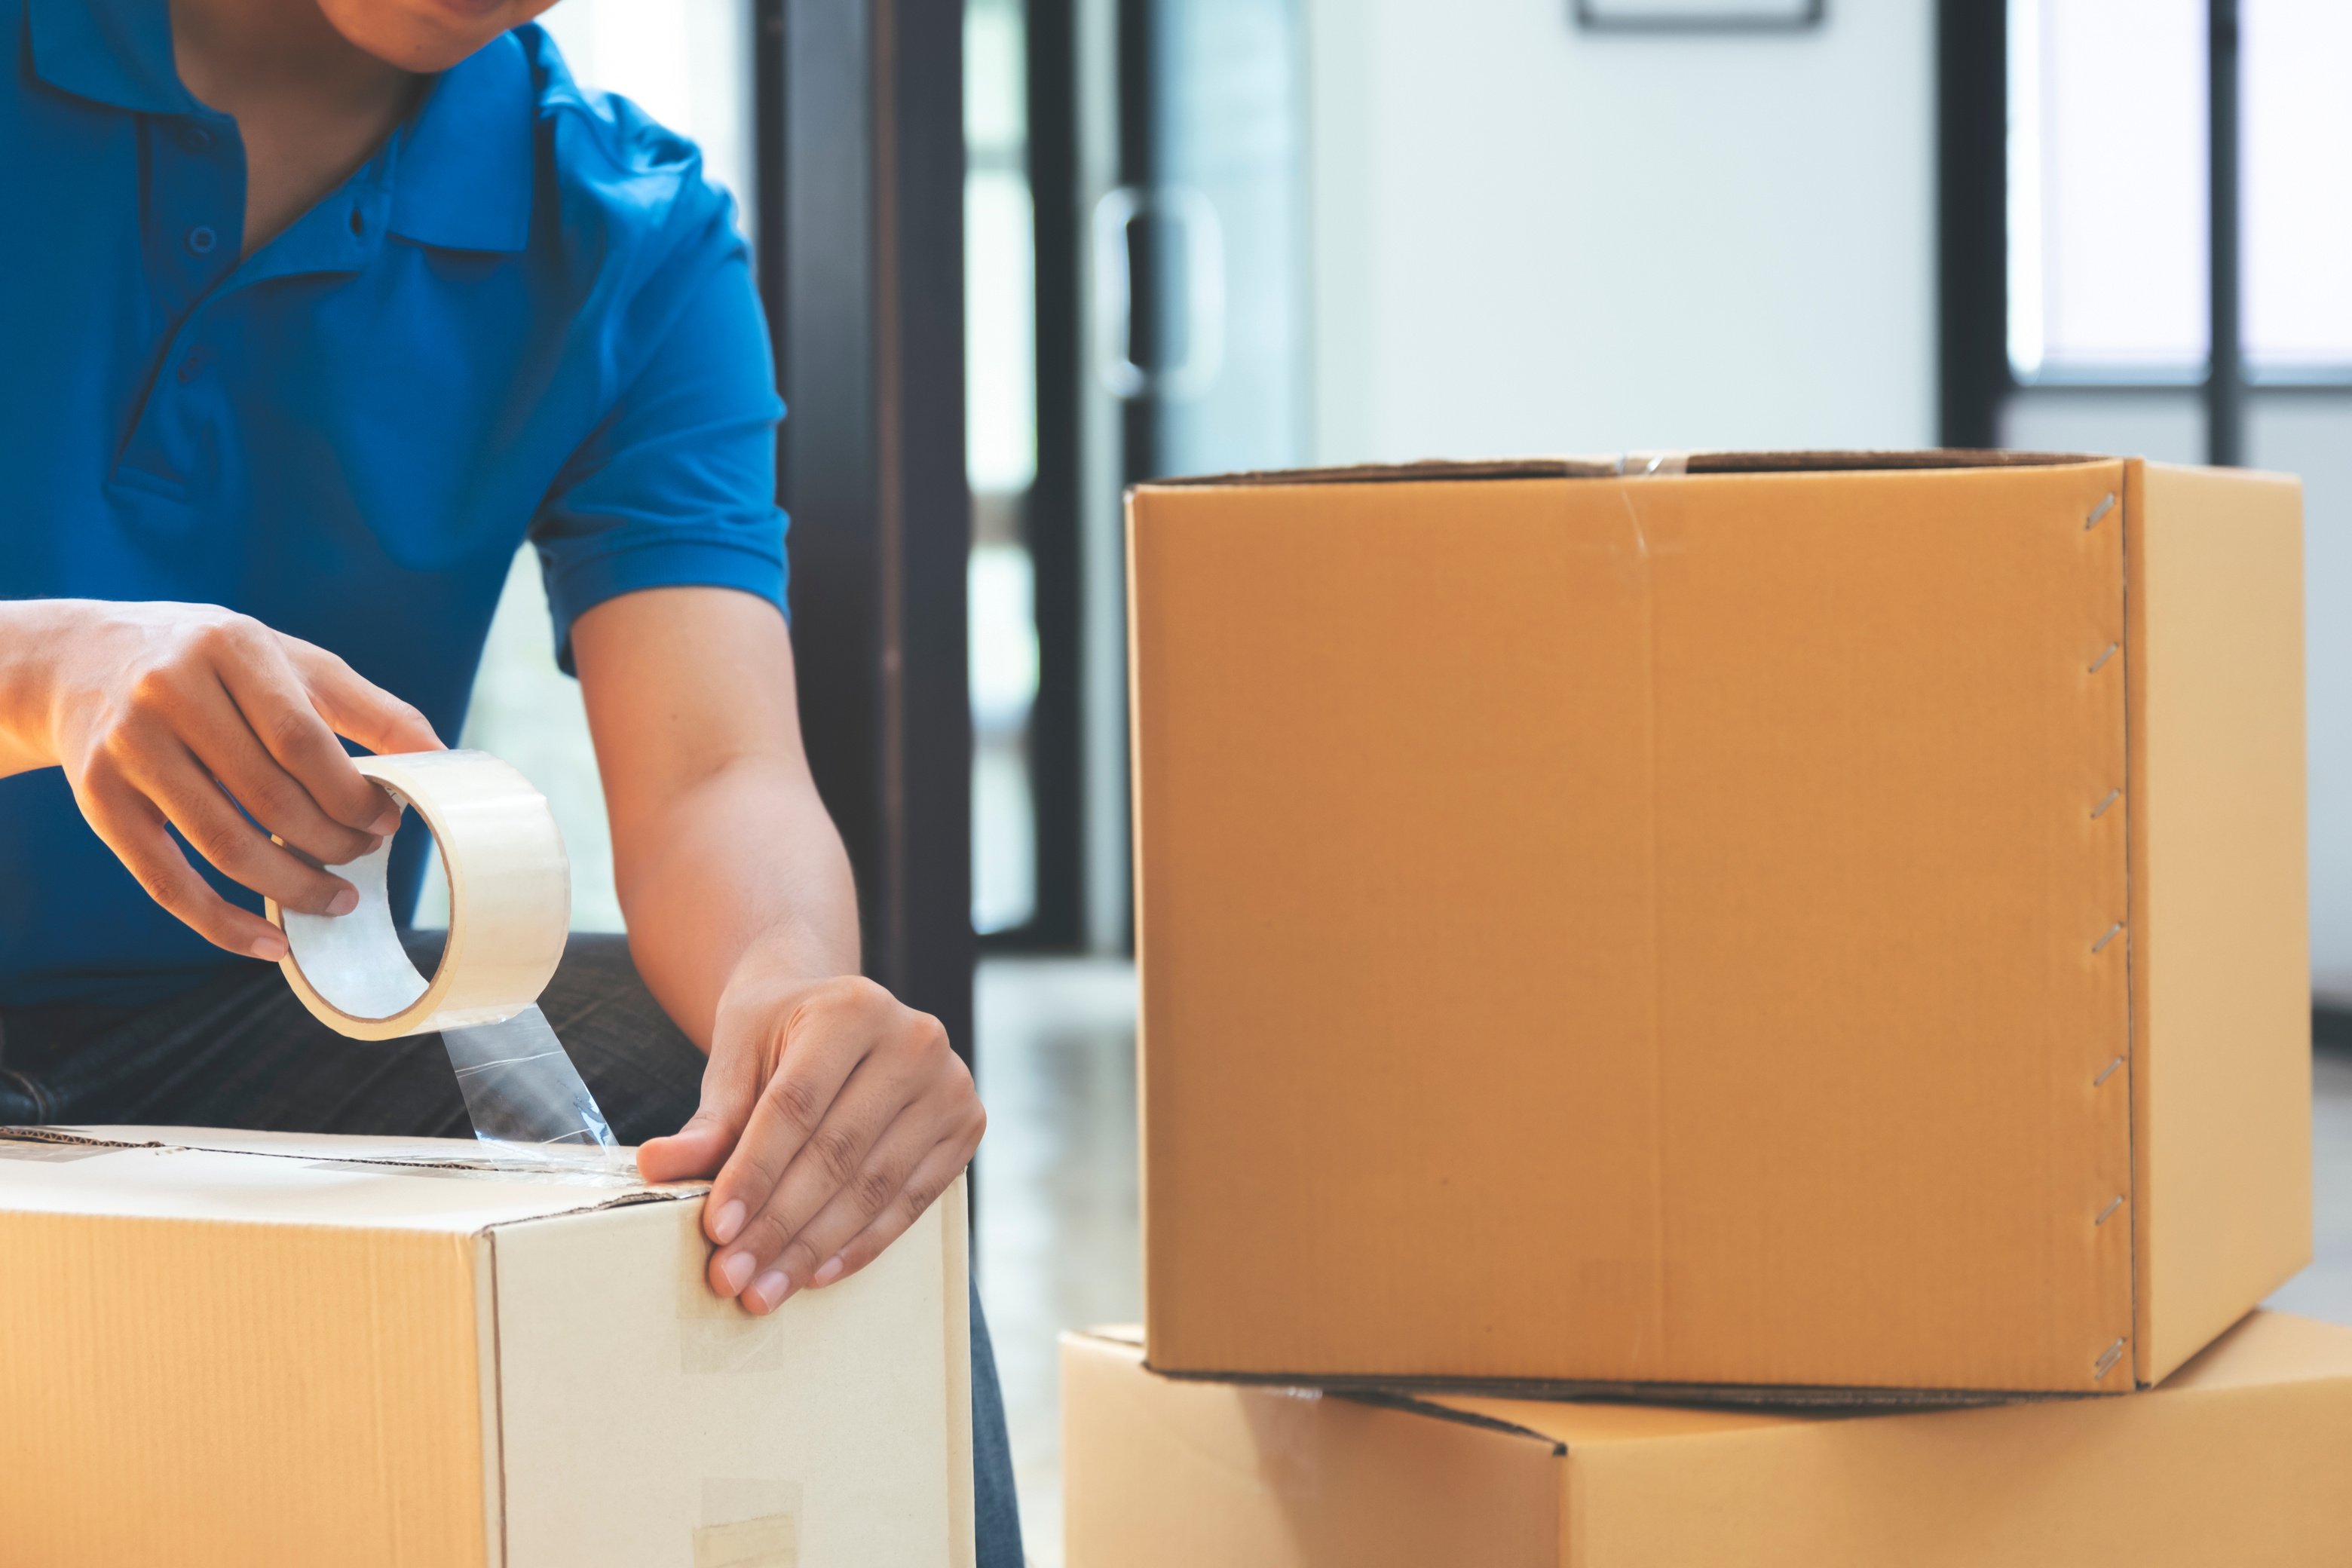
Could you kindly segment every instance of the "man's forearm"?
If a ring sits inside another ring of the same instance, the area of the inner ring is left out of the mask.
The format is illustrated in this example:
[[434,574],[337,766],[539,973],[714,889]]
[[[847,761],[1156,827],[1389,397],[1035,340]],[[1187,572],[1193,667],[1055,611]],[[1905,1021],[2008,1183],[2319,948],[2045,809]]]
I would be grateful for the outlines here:
[[858,972],[859,942],[854,883],[842,841],[819,800],[786,763],[754,758],[729,763],[616,834],[618,889],[636,965],[654,994],[687,1034],[708,1051],[719,997],[744,955],[758,947],[772,964],[813,978]]
[[795,1291],[853,1276],[922,1214],[970,1160],[986,1124],[971,1079],[941,1024],[858,975],[857,910],[847,859],[807,766],[798,731],[793,651],[776,607],[730,589],[680,587],[625,594],[585,613],[573,624],[573,647],[605,785],[621,897],[640,974],[682,1029],[711,1054],[698,1110],[677,1133],[645,1143],[638,1166],[649,1181],[714,1177],[703,1218],[711,1288],[758,1312],[772,1311]]

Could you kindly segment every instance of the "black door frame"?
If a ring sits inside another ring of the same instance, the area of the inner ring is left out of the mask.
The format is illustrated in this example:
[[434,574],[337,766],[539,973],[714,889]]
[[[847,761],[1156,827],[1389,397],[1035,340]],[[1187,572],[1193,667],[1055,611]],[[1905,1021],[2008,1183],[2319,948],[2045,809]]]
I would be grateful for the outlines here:
[[1074,952],[1083,946],[1085,916],[1082,521],[1085,500],[1082,427],[1086,374],[1082,270],[1085,233],[1080,151],[1078,0],[1026,0],[1024,8],[1027,178],[1033,204],[1035,472],[1021,512],[1023,534],[1031,560],[1039,678],[1027,725],[1027,758],[1034,814],[1035,900],[1029,921],[982,939],[987,949]]
[[[1124,907],[1111,915],[1097,907],[1102,847],[1089,829],[1102,782],[1087,773],[1099,758],[1103,713],[1090,710],[1087,664],[1090,624],[1098,638],[1101,606],[1087,604],[1088,583],[1101,590],[1100,562],[1089,565],[1088,519],[1099,500],[1088,489],[1107,477],[1089,467],[1088,424],[1108,419],[1118,481],[1130,484],[1155,476],[1155,405],[1149,396],[1120,399],[1106,411],[1099,406],[1090,290],[1098,287],[1086,127],[1090,91],[1108,90],[1112,111],[1093,134],[1109,137],[1108,179],[1114,188],[1150,189],[1155,165],[1154,0],[1024,0],[1028,180],[1034,202],[1036,474],[1022,512],[1032,563],[1039,676],[1028,728],[1028,757],[1034,814],[1036,902],[1027,923],[982,938],[984,950],[1075,952],[1131,944],[1131,921]],[[1160,284],[1146,213],[1136,218],[1127,256],[1128,353],[1139,363],[1155,360]],[[1109,46],[1094,68],[1109,67],[1108,82],[1088,82],[1087,32],[1108,26]]]
[[[2008,16],[2000,0],[1939,0],[1937,19],[1938,147],[1939,437],[1947,447],[1990,447],[1997,444],[2003,400],[2021,387],[2008,357],[2007,265]],[[2208,463],[2238,466],[2246,458],[2246,426],[2241,258],[2242,121],[2239,0],[2208,0],[2209,358],[2201,384]],[[2067,374],[2060,384],[2089,391],[2147,391],[2149,381]]]
[[959,1054],[972,1057],[970,784],[972,750],[966,659],[966,565],[971,543],[963,409],[961,6],[959,0],[754,0],[759,278],[788,416],[780,433],[780,499],[791,515],[792,600],[802,721],[812,767],[856,873],[866,973],[942,1021]]

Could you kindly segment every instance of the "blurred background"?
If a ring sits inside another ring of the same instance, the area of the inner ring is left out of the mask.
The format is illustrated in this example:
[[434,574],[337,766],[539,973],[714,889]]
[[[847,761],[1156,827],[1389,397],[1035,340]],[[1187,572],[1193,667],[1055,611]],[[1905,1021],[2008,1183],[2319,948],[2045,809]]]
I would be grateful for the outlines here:
[[[1664,448],[2011,446],[2259,466],[2301,474],[2307,488],[2313,961],[2319,1034],[2338,1043],[2352,994],[2352,626],[2331,611],[2352,582],[2352,10],[2333,0],[565,0],[546,20],[578,75],[698,140],[758,254],[789,404],[782,480],[793,526],[795,619],[812,749],[862,877],[875,971],[947,1018],[974,1061],[993,1121],[977,1172],[980,1270],[996,1322],[1034,1561],[1059,1563],[1054,1331],[1139,1314],[1119,492],[1151,475],[1374,460]],[[523,554],[501,606],[466,741],[504,753],[548,788],[573,850],[577,926],[618,930],[600,796],[575,688],[554,670],[535,563]],[[2284,1299],[2352,1321],[2352,1057],[2321,1052],[2321,1264]]]

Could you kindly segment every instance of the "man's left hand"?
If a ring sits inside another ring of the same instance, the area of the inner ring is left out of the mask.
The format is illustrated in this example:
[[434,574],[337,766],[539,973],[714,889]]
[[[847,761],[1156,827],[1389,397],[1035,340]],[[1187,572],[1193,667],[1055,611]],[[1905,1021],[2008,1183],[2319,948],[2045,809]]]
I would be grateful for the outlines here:
[[704,1210],[704,1230],[715,1247],[708,1275],[713,1289],[763,1315],[804,1286],[824,1287],[859,1271],[922,1215],[969,1163],[986,1121],[968,1069],[951,1049],[940,1021],[906,1006],[875,983],[855,975],[814,979],[789,974],[754,948],[737,966],[719,1002],[699,1110],[678,1133],[645,1143],[638,1161],[647,1181],[670,1181],[718,1173]]

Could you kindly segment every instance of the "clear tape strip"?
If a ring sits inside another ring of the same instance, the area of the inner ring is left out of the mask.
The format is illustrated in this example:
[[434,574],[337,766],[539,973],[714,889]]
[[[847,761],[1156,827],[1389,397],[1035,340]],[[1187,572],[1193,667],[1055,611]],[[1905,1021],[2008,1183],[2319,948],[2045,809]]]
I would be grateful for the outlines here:
[[599,1106],[541,1009],[534,1005],[501,1022],[442,1029],[442,1037],[479,1142],[531,1159],[553,1159],[584,1151],[613,1150],[618,1145]]

